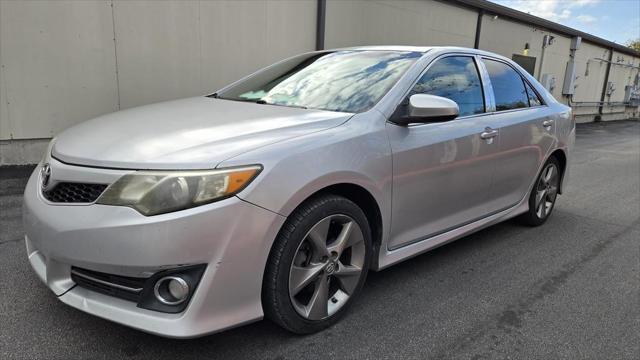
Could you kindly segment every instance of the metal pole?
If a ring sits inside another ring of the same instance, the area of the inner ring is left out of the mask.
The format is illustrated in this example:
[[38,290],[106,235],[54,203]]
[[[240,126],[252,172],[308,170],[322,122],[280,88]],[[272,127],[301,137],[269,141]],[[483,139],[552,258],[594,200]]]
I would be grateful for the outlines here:
[[316,39],[316,50],[324,50],[325,44],[325,35],[326,13],[326,0],[317,0],[317,16]]
[[602,119],[604,105],[607,89],[608,84],[609,76],[613,54],[613,48],[610,48],[608,58],[605,75],[603,87],[602,89],[600,105],[598,109],[599,116],[594,120],[599,121]]
[[477,22],[476,27],[475,35],[474,46],[475,49],[479,49],[479,44],[480,40],[482,23],[484,12],[481,8],[478,12]]
[[542,76],[542,71],[543,67],[544,57],[546,49],[548,43],[549,35],[544,35],[540,59],[538,70],[537,80],[540,81]]

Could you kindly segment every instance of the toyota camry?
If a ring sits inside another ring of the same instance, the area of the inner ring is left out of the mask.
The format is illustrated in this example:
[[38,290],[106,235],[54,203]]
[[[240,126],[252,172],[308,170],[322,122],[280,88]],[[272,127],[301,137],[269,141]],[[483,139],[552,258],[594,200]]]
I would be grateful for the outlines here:
[[295,333],[314,333],[340,320],[363,288],[368,271],[377,271],[488,226],[515,217],[524,225],[539,226],[548,219],[567,178],[567,167],[575,136],[575,125],[570,108],[560,103],[534,78],[510,59],[488,52],[466,48],[378,46],[319,51],[291,57],[256,72],[209,95],[142,106],[104,115],[67,129],[52,140],[42,160],[30,178],[24,194],[24,223],[28,258],[36,274],[62,302],[87,313],[151,333],[174,338],[195,337],[266,318]]

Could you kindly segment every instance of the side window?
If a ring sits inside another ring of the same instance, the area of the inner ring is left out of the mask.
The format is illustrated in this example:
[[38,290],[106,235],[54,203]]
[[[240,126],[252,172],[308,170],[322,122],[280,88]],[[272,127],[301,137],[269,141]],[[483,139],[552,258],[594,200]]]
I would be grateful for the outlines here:
[[543,103],[542,102],[536,93],[532,88],[526,81],[525,85],[529,101],[529,106],[533,107],[534,106],[539,106]]
[[416,84],[410,94],[415,94],[420,93],[441,96],[453,100],[458,104],[460,117],[461,116],[483,113],[485,108],[481,83],[477,68],[472,57],[461,56],[457,57],[449,57],[436,61]]
[[482,59],[487,69],[493,90],[496,104],[496,111],[524,108],[529,106],[529,98],[525,89],[523,80],[519,74],[512,68],[504,63],[487,59]]

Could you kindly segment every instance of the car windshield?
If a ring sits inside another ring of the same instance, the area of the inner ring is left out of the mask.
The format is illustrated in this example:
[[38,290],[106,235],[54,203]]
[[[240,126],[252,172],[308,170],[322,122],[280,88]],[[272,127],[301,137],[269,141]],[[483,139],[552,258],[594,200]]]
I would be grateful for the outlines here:
[[422,54],[417,52],[344,50],[325,53],[300,55],[264,69],[217,94],[218,98],[231,100],[256,102],[257,103],[355,113],[368,110],[395,84],[402,75]]

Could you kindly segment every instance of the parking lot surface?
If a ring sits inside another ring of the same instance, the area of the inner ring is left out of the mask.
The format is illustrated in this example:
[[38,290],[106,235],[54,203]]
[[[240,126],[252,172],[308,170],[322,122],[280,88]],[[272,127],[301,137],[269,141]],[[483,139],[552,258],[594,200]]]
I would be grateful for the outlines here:
[[171,340],[143,333],[81,312],[63,304],[36,278],[27,261],[21,223],[21,197],[29,169],[0,168],[0,359],[185,359],[344,359],[416,358],[493,359],[638,359],[640,355],[640,121],[580,124],[569,182],[548,223],[538,228],[523,227],[512,221],[496,225],[380,272],[370,274],[362,294],[343,321],[326,331],[308,336],[293,336],[267,321],[192,340]]

